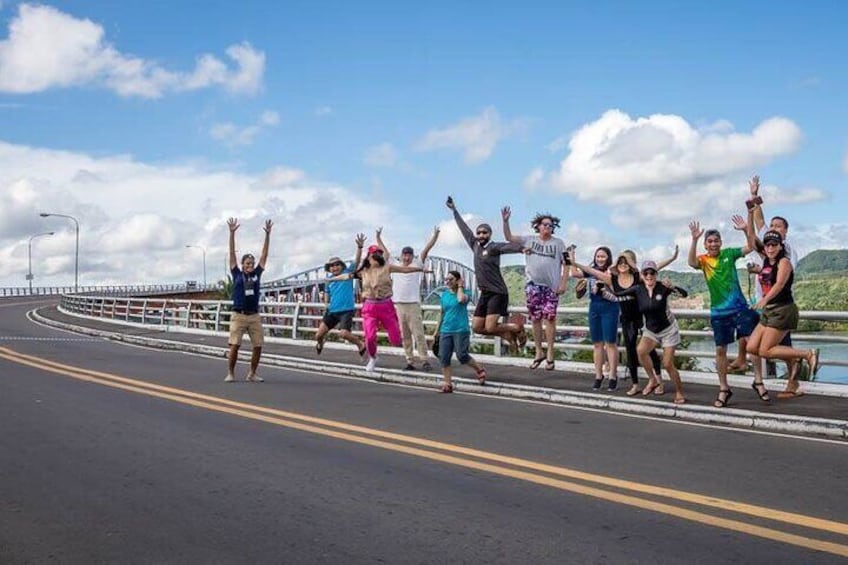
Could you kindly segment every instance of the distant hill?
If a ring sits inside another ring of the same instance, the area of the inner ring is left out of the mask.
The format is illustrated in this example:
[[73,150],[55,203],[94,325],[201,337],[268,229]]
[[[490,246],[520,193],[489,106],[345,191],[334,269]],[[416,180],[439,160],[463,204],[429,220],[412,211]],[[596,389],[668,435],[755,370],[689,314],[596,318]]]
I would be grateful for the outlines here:
[[807,255],[800,260],[797,267],[798,274],[807,277],[819,275],[831,276],[835,274],[843,274],[848,273],[848,250],[816,250]]

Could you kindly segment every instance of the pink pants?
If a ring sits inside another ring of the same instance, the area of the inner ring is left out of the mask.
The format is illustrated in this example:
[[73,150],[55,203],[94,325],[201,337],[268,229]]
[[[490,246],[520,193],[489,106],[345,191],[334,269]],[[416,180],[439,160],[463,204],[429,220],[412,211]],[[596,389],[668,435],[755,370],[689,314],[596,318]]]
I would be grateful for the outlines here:
[[361,312],[363,321],[363,326],[367,350],[370,356],[376,356],[377,348],[377,338],[378,326],[381,324],[388,334],[389,342],[396,347],[402,344],[402,338],[396,311],[392,299],[375,300],[367,299],[363,305]]

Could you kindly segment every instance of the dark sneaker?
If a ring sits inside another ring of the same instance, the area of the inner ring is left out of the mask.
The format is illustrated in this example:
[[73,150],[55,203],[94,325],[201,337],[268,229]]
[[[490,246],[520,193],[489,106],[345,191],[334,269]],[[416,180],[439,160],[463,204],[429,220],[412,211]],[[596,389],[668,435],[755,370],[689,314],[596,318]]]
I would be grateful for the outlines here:
[[409,363],[407,363],[407,364],[403,369],[403,370],[408,371],[415,370],[415,366],[413,364]]
[[432,367],[430,363],[426,361],[422,364],[422,370],[429,372],[432,370]]

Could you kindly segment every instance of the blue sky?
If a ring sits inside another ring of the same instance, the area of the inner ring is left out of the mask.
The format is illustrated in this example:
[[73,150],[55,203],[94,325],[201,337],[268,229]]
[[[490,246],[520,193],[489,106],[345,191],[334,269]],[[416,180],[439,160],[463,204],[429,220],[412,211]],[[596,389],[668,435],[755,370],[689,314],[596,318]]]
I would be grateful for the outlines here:
[[277,221],[268,274],[276,276],[320,263],[329,255],[350,253],[354,234],[382,225],[390,247],[421,246],[435,224],[444,227],[436,253],[468,261],[442,201],[453,193],[462,212],[498,225],[501,205],[512,205],[515,231],[538,210],[549,210],[563,218],[562,234],[587,255],[594,246],[633,247],[644,257],[667,255],[675,242],[687,246],[689,218],[726,228],[731,214],[742,209],[750,174],[761,174],[767,212],[788,216],[795,245],[802,250],[843,247],[848,239],[845,187],[848,171],[848,120],[844,111],[847,8],[833,1],[791,4],[718,2],[526,2],[518,4],[431,2],[416,7],[394,2],[69,2],[30,4],[4,1],[0,15],[0,285],[25,285],[28,237],[48,229],[58,232],[33,246],[36,284],[62,284],[73,277],[73,235],[69,221],[38,218],[39,210],[71,214],[81,219],[81,280],[86,283],[175,281],[200,278],[197,256],[185,244],[206,246],[211,280],[222,275],[228,215],[244,219],[238,246],[246,250],[259,246],[262,217]]

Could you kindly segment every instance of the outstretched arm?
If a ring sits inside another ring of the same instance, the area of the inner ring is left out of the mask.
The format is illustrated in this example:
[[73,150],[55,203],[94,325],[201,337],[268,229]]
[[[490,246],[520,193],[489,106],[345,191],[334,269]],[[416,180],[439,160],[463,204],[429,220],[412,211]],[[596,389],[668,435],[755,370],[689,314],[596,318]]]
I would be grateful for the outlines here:
[[227,221],[229,232],[229,259],[230,271],[238,266],[238,263],[235,251],[235,232],[240,227],[236,218],[231,217]]
[[362,256],[362,252],[366,238],[364,233],[358,233],[355,239],[356,247],[356,252],[354,262],[354,266],[355,268],[359,266],[361,261]]
[[425,262],[431,250],[434,246],[440,234],[440,228],[437,226],[435,226],[432,234],[429,240],[425,245],[421,252],[419,257],[422,263]]
[[589,275],[594,277],[608,285],[611,285],[611,274],[607,271],[601,271],[597,269],[577,263],[575,257],[574,250],[573,248],[569,250],[569,257],[571,261],[571,265],[573,269],[570,274],[576,278],[584,278]]
[[679,246],[675,244],[675,249],[673,255],[669,258],[665,260],[658,262],[657,268],[660,270],[666,267],[672,263],[678,258],[679,252]]
[[[746,237],[746,244],[742,249],[742,254],[746,255],[756,248],[756,237],[753,232],[753,227],[751,223],[738,215],[734,215],[732,218],[732,222],[735,230],[743,231]],[[748,215],[750,220],[752,211],[749,211]]]
[[395,265],[389,265],[389,273],[404,273],[423,272],[425,268],[409,265],[411,266]]
[[451,196],[447,197],[446,205],[453,213],[454,219],[463,237],[469,246],[473,248],[475,242],[475,238],[474,234],[462,217],[458,211]]
[[513,235],[509,224],[509,220],[511,216],[511,210],[509,206],[506,206],[501,209],[503,228],[504,236],[506,240],[512,243],[523,243],[523,239],[518,236]]
[[260,267],[264,270],[267,261],[269,250],[270,235],[273,224],[272,220],[267,219],[263,228],[265,233],[263,246],[258,265]]
[[[764,214],[760,205],[755,205],[753,209],[753,222],[756,233],[760,232],[765,226],[765,221]],[[758,197],[759,185],[759,176],[755,174],[749,182],[749,190],[751,195],[751,199]]]
[[700,226],[699,221],[692,221],[689,225],[692,240],[688,254],[688,263],[691,268],[700,270],[701,268],[697,258],[697,243],[704,231]]
[[388,261],[391,255],[388,249],[385,245],[382,239],[381,235],[383,227],[378,227],[376,230],[376,244],[383,250],[384,258]]

